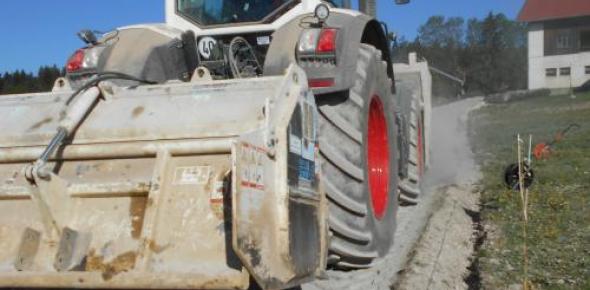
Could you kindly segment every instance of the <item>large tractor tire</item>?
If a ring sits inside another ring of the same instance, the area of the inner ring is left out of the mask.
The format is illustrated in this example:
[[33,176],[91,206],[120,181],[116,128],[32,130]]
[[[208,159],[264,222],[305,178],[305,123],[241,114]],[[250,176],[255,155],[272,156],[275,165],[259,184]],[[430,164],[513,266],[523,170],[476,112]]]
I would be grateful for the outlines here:
[[400,182],[401,200],[403,205],[416,205],[423,189],[423,178],[425,171],[425,151],[424,140],[423,103],[421,99],[417,94],[413,94],[409,117],[409,143],[408,174],[407,178]]
[[392,81],[387,74],[387,65],[381,58],[381,52],[373,46],[362,44],[359,53],[357,68],[356,85],[346,93],[318,96],[318,103],[320,114],[320,135],[319,139],[322,162],[323,187],[329,200],[329,225],[331,233],[328,262],[330,267],[340,269],[357,269],[371,267],[375,259],[384,256],[392,246],[399,200],[398,195],[398,159],[397,128],[391,89]]

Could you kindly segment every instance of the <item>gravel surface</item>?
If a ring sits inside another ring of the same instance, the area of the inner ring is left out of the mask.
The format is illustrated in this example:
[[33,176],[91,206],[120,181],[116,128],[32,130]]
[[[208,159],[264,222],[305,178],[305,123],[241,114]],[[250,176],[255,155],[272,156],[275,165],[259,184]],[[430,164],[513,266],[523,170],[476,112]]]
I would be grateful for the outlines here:
[[439,107],[433,110],[431,165],[426,177],[425,193],[417,206],[401,208],[399,212],[398,227],[395,238],[395,244],[388,255],[379,261],[373,269],[347,272],[329,271],[325,278],[302,286],[302,290],[342,289],[467,289],[464,279],[468,273],[467,268],[470,263],[469,259],[473,250],[473,234],[471,214],[477,210],[478,195],[474,193],[471,185],[479,179],[480,175],[469,146],[466,127],[466,122],[469,111],[483,104],[482,98],[473,98]]

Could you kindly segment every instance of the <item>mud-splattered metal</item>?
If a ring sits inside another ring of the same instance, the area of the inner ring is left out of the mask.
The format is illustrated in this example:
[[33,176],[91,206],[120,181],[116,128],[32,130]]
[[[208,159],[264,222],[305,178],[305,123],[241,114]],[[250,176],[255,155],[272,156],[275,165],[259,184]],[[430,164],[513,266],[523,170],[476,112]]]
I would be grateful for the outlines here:
[[[263,288],[283,288],[310,280],[325,267],[327,230],[325,222],[326,200],[321,194],[292,196],[287,180],[287,129],[297,104],[314,102],[313,94],[308,90],[304,72],[294,65],[282,76],[239,81],[218,81],[123,88],[104,83],[100,85],[102,99],[85,119],[68,145],[62,147],[50,160],[53,171],[49,180],[38,179],[37,184],[29,184],[23,174],[23,168],[39,156],[55,131],[69,91],[42,94],[6,96],[0,99],[0,282],[0,287],[140,288],[209,289],[247,289],[252,276]],[[299,230],[291,225],[303,223],[321,229],[303,239],[291,240],[290,233]],[[316,239],[319,245],[311,255],[297,242]]]

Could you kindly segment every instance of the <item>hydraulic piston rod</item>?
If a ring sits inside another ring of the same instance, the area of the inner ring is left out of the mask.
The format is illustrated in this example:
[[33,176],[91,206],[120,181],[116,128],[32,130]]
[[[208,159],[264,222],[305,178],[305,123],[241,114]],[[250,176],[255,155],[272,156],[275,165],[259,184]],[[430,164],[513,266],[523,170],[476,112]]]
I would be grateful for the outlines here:
[[26,178],[33,183],[35,179],[35,174],[39,177],[45,179],[49,178],[50,172],[45,169],[48,160],[63,143],[75,130],[79,126],[83,119],[89,112],[101,93],[97,87],[91,87],[76,98],[74,103],[64,109],[63,114],[63,118],[58,128],[56,133],[46,148],[38,159],[26,169]]

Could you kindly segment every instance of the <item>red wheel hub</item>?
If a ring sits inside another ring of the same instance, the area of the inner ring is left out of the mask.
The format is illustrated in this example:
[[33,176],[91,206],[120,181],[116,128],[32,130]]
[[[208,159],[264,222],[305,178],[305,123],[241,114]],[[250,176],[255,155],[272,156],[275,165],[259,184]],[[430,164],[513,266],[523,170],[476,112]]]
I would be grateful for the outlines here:
[[374,96],[371,101],[369,110],[368,123],[368,146],[367,151],[369,187],[374,216],[378,219],[382,219],[385,215],[387,208],[389,196],[388,197],[390,182],[389,178],[390,168],[389,161],[390,157],[388,137],[388,131],[384,108],[382,102],[378,96]]

